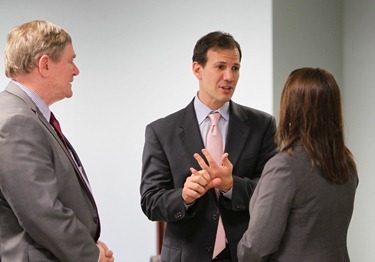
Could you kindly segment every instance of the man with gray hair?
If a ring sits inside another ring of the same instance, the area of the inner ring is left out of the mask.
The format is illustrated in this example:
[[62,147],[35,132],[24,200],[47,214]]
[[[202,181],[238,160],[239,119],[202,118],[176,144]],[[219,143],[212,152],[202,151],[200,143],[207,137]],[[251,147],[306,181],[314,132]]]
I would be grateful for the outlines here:
[[58,26],[46,21],[34,21],[20,25],[10,31],[5,51],[5,72],[10,82],[4,91],[0,93],[0,262],[51,261],[78,262],[114,261],[113,254],[103,242],[99,241],[100,223],[97,209],[85,171],[73,147],[62,133],[58,122],[49,108],[53,103],[72,96],[72,80],[80,73],[74,62],[75,54],[71,38],[68,33]]

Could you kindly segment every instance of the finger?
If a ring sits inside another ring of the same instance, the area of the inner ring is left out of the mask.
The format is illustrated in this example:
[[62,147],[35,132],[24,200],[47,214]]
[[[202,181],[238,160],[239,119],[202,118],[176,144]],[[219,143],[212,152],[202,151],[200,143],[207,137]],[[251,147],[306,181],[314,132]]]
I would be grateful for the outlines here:
[[195,169],[191,167],[190,170],[193,176],[194,175],[195,176],[199,176],[199,172]]
[[199,173],[207,182],[208,183],[211,181],[211,177],[209,173],[205,170],[200,170]]
[[204,193],[204,188],[207,184],[208,182],[199,174],[197,175],[193,175],[187,178],[187,180],[184,187],[185,187],[189,190],[195,191],[196,192],[200,194]]
[[109,258],[113,256],[113,251],[111,251],[105,243],[99,240],[97,242],[98,245],[102,246],[105,252],[105,256]]
[[222,159],[223,166],[228,166],[232,165],[232,164],[229,159],[229,154],[227,153],[225,153],[223,154],[221,159]]
[[198,171],[193,168],[190,168],[190,170],[192,173],[191,178],[190,176],[189,181],[194,182],[192,183],[197,183],[204,187],[211,179],[211,178],[207,172],[202,170]]
[[212,157],[208,151],[207,149],[202,149],[202,152],[207,160],[208,163],[211,168],[216,166],[220,163],[216,163],[216,162]]
[[222,183],[222,179],[220,178],[215,178],[211,180],[209,184],[205,187],[206,189],[207,190],[211,188],[217,187]]
[[[201,187],[205,187],[211,179],[210,178],[209,176],[208,178],[208,182],[207,180],[204,176],[203,172],[202,171],[202,170],[198,172],[198,174],[195,179],[195,182],[201,186]],[[206,176],[207,178],[207,175]]]
[[202,169],[208,169],[209,167],[201,156],[197,153],[196,153],[193,155],[194,157],[197,161],[199,165]]
[[196,191],[189,189],[191,188],[187,186],[185,182],[185,185],[183,189],[182,196],[186,204],[192,204],[195,200],[199,198],[199,197]]
[[222,183],[222,179],[218,178],[216,178],[212,180],[212,185],[213,187],[217,187]]
[[196,184],[184,190],[184,194],[186,198],[186,200],[190,200],[187,202],[193,202],[201,197],[206,191],[203,187],[199,186]]
[[98,239],[97,244],[98,244],[102,246],[105,250],[109,250],[109,249],[105,243],[99,240]]
[[105,253],[106,257],[111,258],[113,257],[113,252],[112,251],[108,249],[108,251],[107,249]]
[[191,167],[190,170],[193,176],[200,177],[204,178],[208,183],[211,179],[211,178],[208,172],[207,171],[202,169],[203,170],[198,171],[195,169]]

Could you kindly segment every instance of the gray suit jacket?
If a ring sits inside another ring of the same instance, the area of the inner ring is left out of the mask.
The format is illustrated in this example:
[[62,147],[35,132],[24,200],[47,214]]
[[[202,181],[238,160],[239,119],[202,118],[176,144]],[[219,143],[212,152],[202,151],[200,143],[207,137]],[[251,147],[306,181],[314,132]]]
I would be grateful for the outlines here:
[[[93,197],[86,187],[70,157],[68,152],[53,129],[29,97],[16,85],[10,83],[4,92],[0,92],[0,261],[4,262],[49,261],[59,261],[70,262],[85,261],[90,262],[98,260],[99,252],[95,242],[99,238],[100,229],[98,215]],[[77,165],[81,165],[77,156]],[[72,151],[76,156],[75,152],[71,146]]]
[[250,207],[251,218],[248,229],[238,245],[238,257],[240,262],[269,261],[288,262],[292,261],[305,262],[344,262],[349,261],[346,241],[348,227],[352,216],[356,187],[359,179],[354,175],[344,186],[331,183],[321,176],[317,168],[311,169],[310,160],[302,146],[298,146],[292,156],[284,152],[278,154],[267,163],[261,178],[251,200]]
[[229,158],[234,166],[233,172],[234,182],[232,200],[220,195],[218,204],[213,188],[211,189],[187,210],[182,198],[182,189],[187,178],[190,174],[189,167],[201,169],[192,155],[200,152],[204,146],[201,136],[192,101],[187,107],[162,119],[157,120],[146,127],[146,137],[143,155],[143,162],[141,188],[141,207],[150,220],[157,221],[166,221],[167,225],[164,238],[161,257],[161,261],[184,262],[197,261],[201,262],[212,261],[212,255],[220,209],[233,261],[237,261],[236,252],[237,244],[247,227],[249,219],[248,206],[250,198],[266,162],[275,152],[274,134],[275,130],[275,121],[273,117],[263,112],[246,107],[230,102],[230,117],[225,152],[229,152]]

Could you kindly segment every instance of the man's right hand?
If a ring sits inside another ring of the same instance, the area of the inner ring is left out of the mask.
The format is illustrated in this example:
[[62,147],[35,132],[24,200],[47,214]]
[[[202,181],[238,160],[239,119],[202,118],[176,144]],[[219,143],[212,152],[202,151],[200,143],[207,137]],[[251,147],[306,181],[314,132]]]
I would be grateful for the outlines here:
[[186,205],[189,205],[204,195],[210,188],[218,186],[221,182],[220,178],[211,179],[210,175],[209,174],[206,170],[202,170],[198,171],[193,168],[189,168],[192,173],[186,180],[184,184],[184,187],[182,193],[182,197]]

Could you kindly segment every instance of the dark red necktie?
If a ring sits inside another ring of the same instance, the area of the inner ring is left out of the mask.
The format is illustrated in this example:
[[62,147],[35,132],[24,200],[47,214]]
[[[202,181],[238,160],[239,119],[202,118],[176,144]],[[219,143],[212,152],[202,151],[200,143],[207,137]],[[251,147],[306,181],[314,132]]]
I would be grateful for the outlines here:
[[58,121],[55,117],[53,113],[51,111],[50,122],[51,124],[54,128],[61,140],[64,144],[67,150],[69,151],[69,148],[66,141],[61,129],[60,125]]
[[79,174],[84,181],[88,190],[91,192],[91,188],[87,178],[86,177],[82,172],[82,171],[74,157],[68,145],[64,135],[63,134],[60,125],[58,121],[55,117],[53,113],[51,111],[50,122],[51,124],[54,128],[56,132],[65,146],[68,151],[70,158],[72,159],[75,166],[79,171]]

